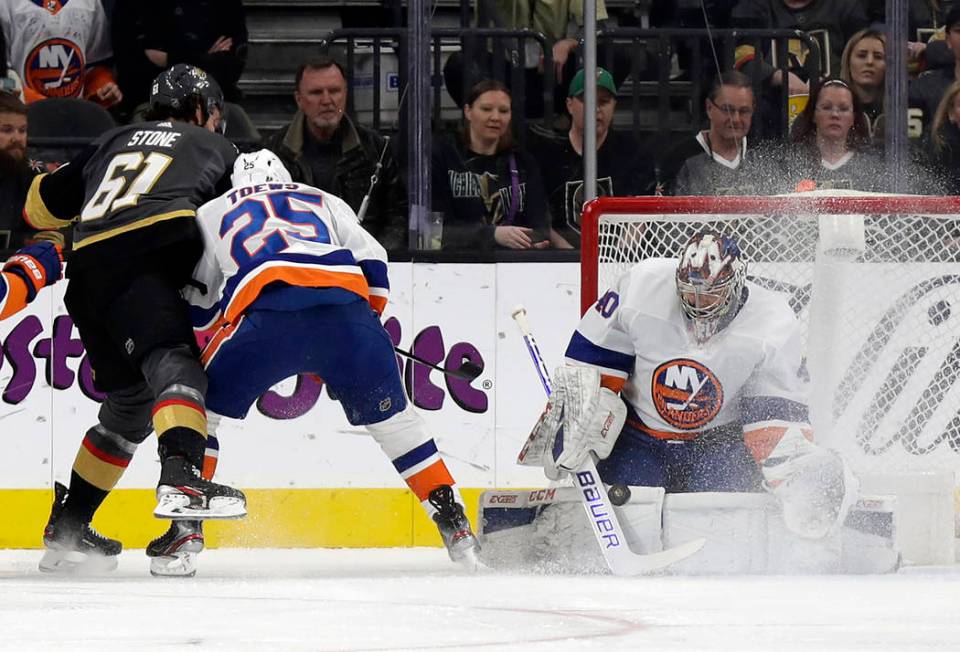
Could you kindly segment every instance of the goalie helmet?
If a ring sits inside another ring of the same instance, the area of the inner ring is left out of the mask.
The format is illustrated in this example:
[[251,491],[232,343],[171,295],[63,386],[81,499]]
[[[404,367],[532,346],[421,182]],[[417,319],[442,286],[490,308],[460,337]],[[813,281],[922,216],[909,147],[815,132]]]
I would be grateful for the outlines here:
[[217,109],[221,117],[217,130],[220,134],[225,130],[224,101],[222,92],[216,81],[204,71],[197,67],[185,64],[177,64],[156,76],[152,84],[149,102],[151,113],[159,112],[179,116],[192,112],[196,106],[200,107],[204,123],[212,115],[213,109]]
[[235,161],[231,178],[232,186],[237,187],[272,182],[280,182],[287,183],[292,182],[291,175],[277,156],[271,151],[267,149],[262,149],[255,152],[239,155]]
[[690,322],[696,341],[704,343],[733,318],[739,309],[746,273],[746,265],[736,241],[715,231],[704,231],[693,236],[683,247],[676,275],[676,281],[682,310]]

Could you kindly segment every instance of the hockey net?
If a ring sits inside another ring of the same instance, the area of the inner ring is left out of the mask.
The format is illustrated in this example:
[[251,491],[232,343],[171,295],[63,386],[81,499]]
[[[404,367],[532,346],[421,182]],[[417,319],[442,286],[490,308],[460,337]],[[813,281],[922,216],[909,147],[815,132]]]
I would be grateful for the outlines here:
[[585,311],[622,273],[638,261],[653,257],[677,257],[683,243],[696,231],[711,227],[736,239],[748,263],[748,279],[785,294],[804,326],[805,359],[810,379],[811,417],[818,440],[842,451],[859,473],[960,471],[960,267],[960,198],[851,194],[809,194],[780,197],[685,197],[601,198],[585,208],[582,226],[581,310]]

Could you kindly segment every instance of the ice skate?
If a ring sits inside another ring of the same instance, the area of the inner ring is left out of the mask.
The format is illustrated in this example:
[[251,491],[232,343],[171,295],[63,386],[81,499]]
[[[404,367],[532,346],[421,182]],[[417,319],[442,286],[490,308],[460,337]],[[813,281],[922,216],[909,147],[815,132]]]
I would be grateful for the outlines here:
[[169,528],[164,534],[150,542],[146,548],[146,555],[151,558],[150,573],[156,577],[193,577],[196,572],[196,556],[204,547],[204,539],[201,521],[188,521],[172,521]]
[[122,549],[122,542],[102,536],[86,523],[81,523],[66,516],[63,509],[67,496],[67,488],[58,482],[54,484],[55,498],[50,518],[44,531],[43,541],[46,550],[39,564],[39,570],[44,572],[67,573],[96,573],[112,571],[117,567],[118,557]]
[[246,516],[246,505],[244,493],[239,490],[203,479],[200,470],[183,457],[175,456],[163,460],[160,480],[157,490],[158,504],[154,511],[155,518],[174,520],[237,519]]
[[464,513],[463,506],[456,502],[452,488],[448,485],[442,485],[430,492],[428,499],[430,503],[437,511],[432,518],[437,525],[451,560],[471,570],[477,570],[480,566],[478,554],[480,546],[478,541],[471,529],[470,524]]

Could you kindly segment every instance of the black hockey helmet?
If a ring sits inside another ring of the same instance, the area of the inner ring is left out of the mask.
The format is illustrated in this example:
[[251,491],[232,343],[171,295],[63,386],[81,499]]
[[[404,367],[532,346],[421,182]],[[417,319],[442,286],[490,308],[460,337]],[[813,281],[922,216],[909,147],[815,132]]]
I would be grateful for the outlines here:
[[[149,104],[151,113],[168,113],[173,116],[182,116],[193,111],[199,105],[204,121],[210,116],[215,106],[223,117],[224,113],[224,101],[222,92],[216,81],[204,71],[197,67],[186,64],[177,64],[156,76],[151,88]],[[225,127],[225,120],[220,124]]]

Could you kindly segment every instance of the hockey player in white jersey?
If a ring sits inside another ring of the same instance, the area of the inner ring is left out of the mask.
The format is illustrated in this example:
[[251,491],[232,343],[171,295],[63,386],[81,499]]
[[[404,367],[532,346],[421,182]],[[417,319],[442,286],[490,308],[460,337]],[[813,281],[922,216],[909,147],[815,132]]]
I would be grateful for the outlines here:
[[[475,566],[477,541],[464,514],[463,501],[433,439],[405,395],[392,344],[379,319],[389,292],[385,249],[361,227],[353,210],[340,198],[310,186],[294,183],[275,154],[265,150],[239,156],[234,168],[233,189],[199,209],[198,218],[206,250],[194,273],[196,284],[184,292],[195,311],[195,327],[216,330],[202,354],[209,381],[206,406],[213,425],[216,415],[242,419],[256,399],[277,382],[299,373],[315,373],[323,379],[343,407],[349,423],[366,427],[437,525],[452,560]],[[185,574],[192,570],[192,555],[203,547],[199,525],[179,521],[149,548],[155,574]]]
[[746,280],[746,263],[733,239],[710,231],[696,234],[683,248],[680,259],[647,259],[632,268],[584,314],[566,349],[566,364],[554,375],[554,393],[531,438],[540,460],[521,454],[523,464],[542,463],[551,477],[576,469],[591,452],[599,457],[598,469],[605,483],[664,488],[667,493],[770,491],[779,502],[786,527],[800,537],[817,540],[838,529],[855,497],[858,484],[841,457],[815,444],[809,423],[799,323],[784,297]]

